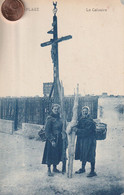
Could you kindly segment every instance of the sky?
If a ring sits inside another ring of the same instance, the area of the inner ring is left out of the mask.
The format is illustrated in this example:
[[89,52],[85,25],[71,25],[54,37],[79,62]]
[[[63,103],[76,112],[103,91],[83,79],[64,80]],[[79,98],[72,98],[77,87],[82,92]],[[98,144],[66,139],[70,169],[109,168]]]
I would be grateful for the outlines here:
[[[72,39],[59,43],[59,64],[60,78],[63,82],[65,93],[65,95],[72,95],[78,82],[79,85],[79,91],[81,95],[91,94],[98,95],[106,92],[109,94],[120,95],[124,95],[124,17],[124,5],[123,0],[86,0],[58,0],[58,4],[57,6],[58,10],[57,14],[58,20],[58,37],[69,35],[72,35]],[[23,0],[26,9],[24,15],[20,20],[13,22],[7,21],[0,12],[0,27],[1,31],[0,40],[0,97],[11,96],[43,96],[43,82],[53,82],[53,66],[51,58],[51,46],[41,48],[40,44],[49,40],[53,37],[46,32],[52,29],[53,11],[53,5],[51,0]],[[96,9],[101,9],[105,11],[93,11]],[[0,0],[0,7],[4,1]]]

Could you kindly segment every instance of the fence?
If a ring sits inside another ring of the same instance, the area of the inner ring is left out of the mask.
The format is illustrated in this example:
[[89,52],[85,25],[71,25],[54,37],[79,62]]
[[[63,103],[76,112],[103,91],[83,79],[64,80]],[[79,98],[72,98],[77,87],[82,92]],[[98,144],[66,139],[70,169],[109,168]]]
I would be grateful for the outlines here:
[[[52,103],[52,99],[50,102],[49,99],[46,97],[29,97],[13,98],[7,97],[9,98],[0,98],[0,117],[1,119],[12,120],[14,121],[14,129],[16,130],[21,128],[22,123],[30,123],[39,124],[43,125],[45,122],[46,116],[49,114],[48,109],[49,111]],[[84,97],[79,97],[78,113],[78,117],[80,115],[81,111],[81,107],[85,105],[90,107],[91,113],[91,117],[93,118],[97,118],[98,98],[97,96],[86,96]],[[67,117],[67,121],[70,121],[72,117],[72,108],[73,110],[74,97],[65,97],[64,100],[64,106],[66,113]]]

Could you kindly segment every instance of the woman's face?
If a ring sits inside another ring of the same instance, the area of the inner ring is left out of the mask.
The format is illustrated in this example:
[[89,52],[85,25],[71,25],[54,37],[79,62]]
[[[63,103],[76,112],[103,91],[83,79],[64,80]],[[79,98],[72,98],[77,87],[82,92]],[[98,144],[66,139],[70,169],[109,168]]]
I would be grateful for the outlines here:
[[52,110],[52,111],[54,114],[58,114],[60,111],[60,110],[58,106],[54,106]]
[[82,114],[83,118],[86,118],[88,114],[88,109],[84,109],[86,108],[82,109]]

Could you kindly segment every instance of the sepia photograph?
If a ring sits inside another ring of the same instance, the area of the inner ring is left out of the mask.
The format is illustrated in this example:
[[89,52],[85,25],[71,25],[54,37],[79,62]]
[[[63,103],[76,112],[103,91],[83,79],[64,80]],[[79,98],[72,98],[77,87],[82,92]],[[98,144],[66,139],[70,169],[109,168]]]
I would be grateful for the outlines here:
[[0,27],[1,31],[0,40],[0,195],[124,195],[124,0],[54,0],[0,0]]

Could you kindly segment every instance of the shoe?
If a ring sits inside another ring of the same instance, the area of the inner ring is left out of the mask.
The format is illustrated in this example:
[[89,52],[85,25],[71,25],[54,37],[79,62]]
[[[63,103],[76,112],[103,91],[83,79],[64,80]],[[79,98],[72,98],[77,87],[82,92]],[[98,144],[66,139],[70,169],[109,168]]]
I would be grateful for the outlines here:
[[60,172],[57,168],[53,168],[53,172],[57,173],[61,173]]
[[66,172],[66,170],[62,170],[62,174],[65,174]]
[[83,168],[80,169],[74,173],[79,174],[86,172],[85,171],[85,169],[81,169]]
[[88,177],[92,177],[97,176],[96,172],[91,172],[86,176]]
[[52,172],[51,174],[51,171],[48,171],[48,176],[53,177],[54,176]]

